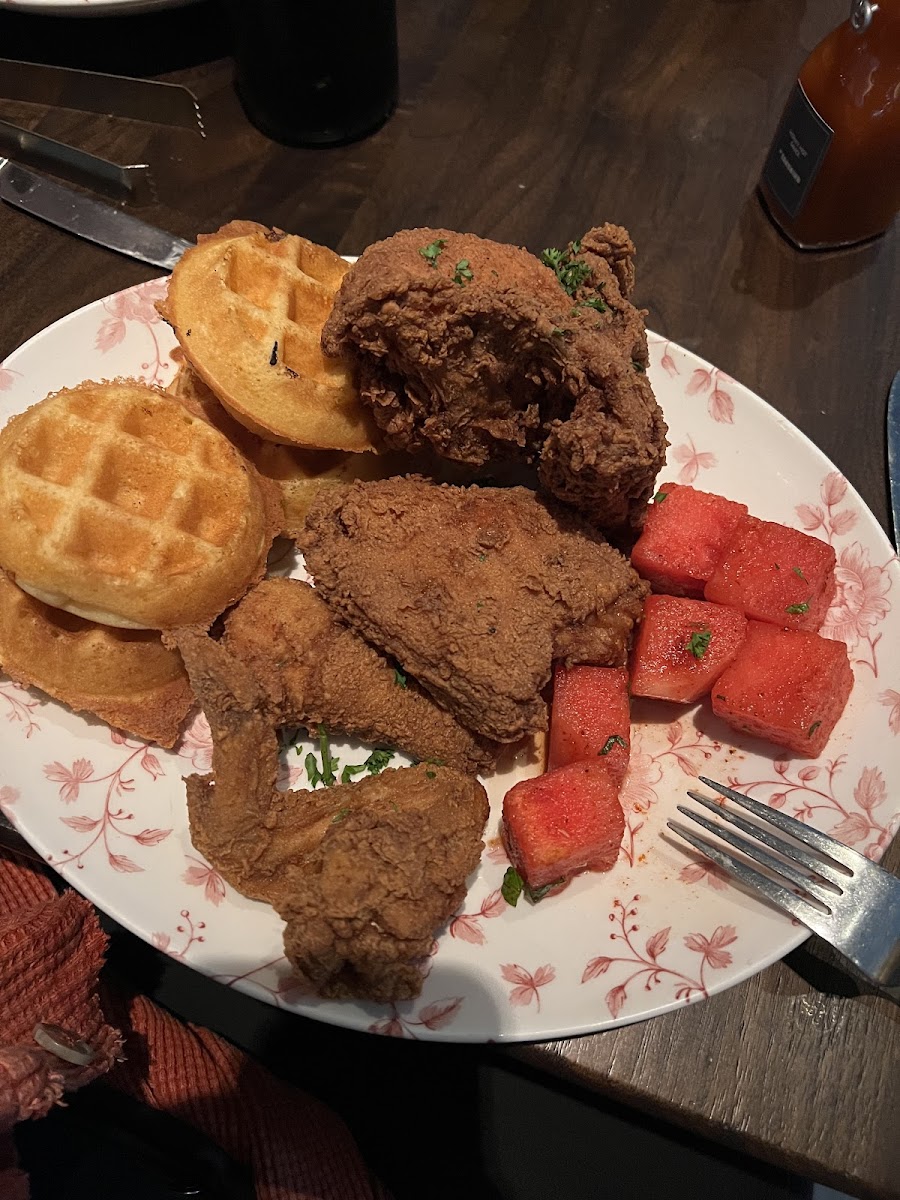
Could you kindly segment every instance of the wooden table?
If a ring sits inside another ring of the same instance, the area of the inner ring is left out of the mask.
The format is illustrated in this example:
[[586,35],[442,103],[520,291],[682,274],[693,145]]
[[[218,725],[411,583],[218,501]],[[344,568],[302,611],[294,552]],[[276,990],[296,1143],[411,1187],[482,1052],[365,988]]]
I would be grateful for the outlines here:
[[[648,325],[709,359],[774,404],[817,443],[857,487],[880,520],[886,521],[884,406],[889,381],[900,364],[899,231],[866,248],[830,255],[802,255],[789,248],[761,213],[753,188],[784,99],[807,51],[846,14],[846,0],[807,6],[776,0],[634,0],[616,5],[546,0],[400,0],[402,79],[398,112],[378,134],[356,145],[324,151],[283,149],[250,127],[235,100],[220,17],[211,4],[151,16],[85,22],[0,14],[0,48],[10,58],[41,54],[48,61],[163,77],[189,84],[201,98],[208,140],[142,125],[3,104],[3,115],[124,162],[148,159],[159,167],[161,202],[139,214],[188,238],[236,216],[277,224],[349,253],[401,227],[438,223],[541,249],[607,219],[627,224],[639,249],[637,300],[649,309]],[[613,1032],[509,1051],[523,1060],[780,1165],[863,1196],[900,1196],[897,1113],[900,1096],[900,1008],[831,968],[827,955],[803,949],[749,981],[700,1005]],[[102,295],[150,277],[155,270],[98,249],[3,207],[0,212],[0,358],[47,323]]]

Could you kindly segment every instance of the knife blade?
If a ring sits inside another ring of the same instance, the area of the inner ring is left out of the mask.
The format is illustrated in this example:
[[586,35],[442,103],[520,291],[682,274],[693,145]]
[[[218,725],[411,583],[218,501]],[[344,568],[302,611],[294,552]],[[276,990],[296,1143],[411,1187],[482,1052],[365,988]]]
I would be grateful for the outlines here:
[[900,541],[900,370],[894,378],[889,391],[887,417],[888,476],[889,480],[895,547]]
[[0,158],[0,198],[7,203],[60,228],[108,249],[170,271],[192,243],[150,225],[111,206],[90,198],[8,160]]

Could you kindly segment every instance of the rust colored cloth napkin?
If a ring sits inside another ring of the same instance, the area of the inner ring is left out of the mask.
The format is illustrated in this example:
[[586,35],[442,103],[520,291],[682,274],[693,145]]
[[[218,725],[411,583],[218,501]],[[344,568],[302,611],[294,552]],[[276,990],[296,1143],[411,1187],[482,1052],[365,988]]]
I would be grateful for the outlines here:
[[[251,1167],[259,1200],[390,1200],[387,1192],[371,1177],[351,1135],[339,1117],[319,1101],[275,1078],[253,1059],[208,1030],[178,1020],[143,996],[119,994],[98,984],[107,941],[90,904],[70,889],[59,896],[45,874],[0,854],[0,1196],[5,1200],[28,1200],[28,1178],[17,1168],[10,1130],[17,1121],[45,1115],[65,1092],[82,1087],[106,1072],[109,1084],[199,1129],[238,1162]],[[71,1066],[35,1044],[32,1031],[39,1022],[61,1025],[91,1045],[96,1056],[89,1066]]]

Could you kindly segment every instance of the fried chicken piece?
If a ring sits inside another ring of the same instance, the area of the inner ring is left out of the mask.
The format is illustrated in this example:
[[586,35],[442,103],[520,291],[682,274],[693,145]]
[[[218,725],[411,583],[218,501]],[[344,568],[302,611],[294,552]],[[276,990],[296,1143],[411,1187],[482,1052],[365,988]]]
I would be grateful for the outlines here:
[[247,665],[265,688],[273,715],[279,724],[301,725],[314,733],[318,725],[376,744],[397,747],[420,759],[436,760],[473,775],[493,768],[500,747],[463,727],[411,679],[404,679],[391,662],[356,634],[336,620],[327,605],[306,582],[275,577],[261,583],[243,599],[226,620],[224,643],[230,652]]
[[[330,825],[319,847],[306,862],[304,884],[280,910],[287,922],[284,950],[302,979],[321,995],[334,998],[359,997],[382,1002],[413,997],[422,989],[421,961],[428,956],[435,933],[464,902],[467,876],[478,867],[487,808],[445,782],[441,787],[423,764],[418,769],[388,772],[374,780],[402,789],[402,801],[393,794],[388,810],[352,809],[340,822]],[[351,804],[359,784],[344,789]]]
[[536,463],[541,484],[550,494],[569,503],[604,530],[638,528],[666,449],[666,426],[644,372],[648,359],[643,314],[630,303],[634,247],[625,229],[610,224],[593,229],[565,252],[556,273],[524,249],[442,229],[408,229],[368,248],[344,278],[321,338],[325,353],[350,359],[356,365],[360,396],[391,447],[416,451],[428,446],[444,458],[477,466],[511,458]]
[[454,913],[466,891],[465,877],[478,866],[489,807],[485,789],[473,778],[448,767],[423,764],[312,792],[277,791],[278,741],[264,692],[250,670],[221,645],[194,628],[173,634],[209,723],[213,739],[212,776],[186,778],[192,843],[231,885],[246,896],[271,903],[286,920],[285,949],[304,981],[321,993],[384,1001],[412,998],[421,990],[422,975],[417,966],[440,926]]
[[465,725],[501,742],[547,728],[547,707],[539,692],[550,679],[552,659],[616,666],[624,662],[633,625],[640,617],[647,588],[623,557],[584,521],[522,488],[460,488],[411,477],[350,485],[315,501],[300,544],[317,589],[335,613],[398,662]]

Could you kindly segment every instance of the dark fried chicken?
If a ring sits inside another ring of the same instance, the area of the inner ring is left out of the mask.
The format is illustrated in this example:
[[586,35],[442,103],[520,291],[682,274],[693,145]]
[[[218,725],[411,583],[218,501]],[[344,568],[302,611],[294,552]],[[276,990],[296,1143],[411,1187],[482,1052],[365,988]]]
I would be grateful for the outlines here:
[[357,366],[360,395],[392,448],[415,451],[428,447],[449,460],[477,465],[518,458],[537,464],[541,485],[604,529],[637,528],[664,457],[666,426],[645,375],[647,348],[642,314],[628,300],[633,282],[633,245],[625,229],[608,224],[588,232],[562,260],[558,274],[523,249],[441,229],[408,229],[368,248],[346,275],[323,331],[322,342],[326,354],[349,357]]
[[316,499],[300,544],[319,593],[342,619],[396,660],[467,726],[497,741],[510,741],[547,727],[547,709],[540,693],[550,677],[552,659],[616,666],[624,661],[633,625],[640,618],[646,587],[624,558],[585,522],[523,488],[460,488],[409,478],[352,484]]
[[278,743],[266,696],[250,670],[221,645],[197,630],[179,630],[173,635],[209,723],[213,740],[212,775],[186,779],[192,843],[231,885],[246,896],[270,902],[286,920],[285,949],[306,983],[323,993],[384,1001],[415,997],[423,978],[415,964],[425,955],[438,928],[452,915],[465,893],[465,878],[478,864],[488,807],[486,792],[476,780],[450,768],[423,764],[312,792],[277,791]]
[[338,621],[309,584],[297,580],[274,578],[262,582],[243,599],[227,619],[224,643],[235,656],[249,666],[266,691],[277,724],[302,725],[314,733],[319,724],[371,743],[399,748],[420,759],[436,760],[472,774],[493,768],[499,747],[464,728],[411,679],[405,679],[383,655]]

